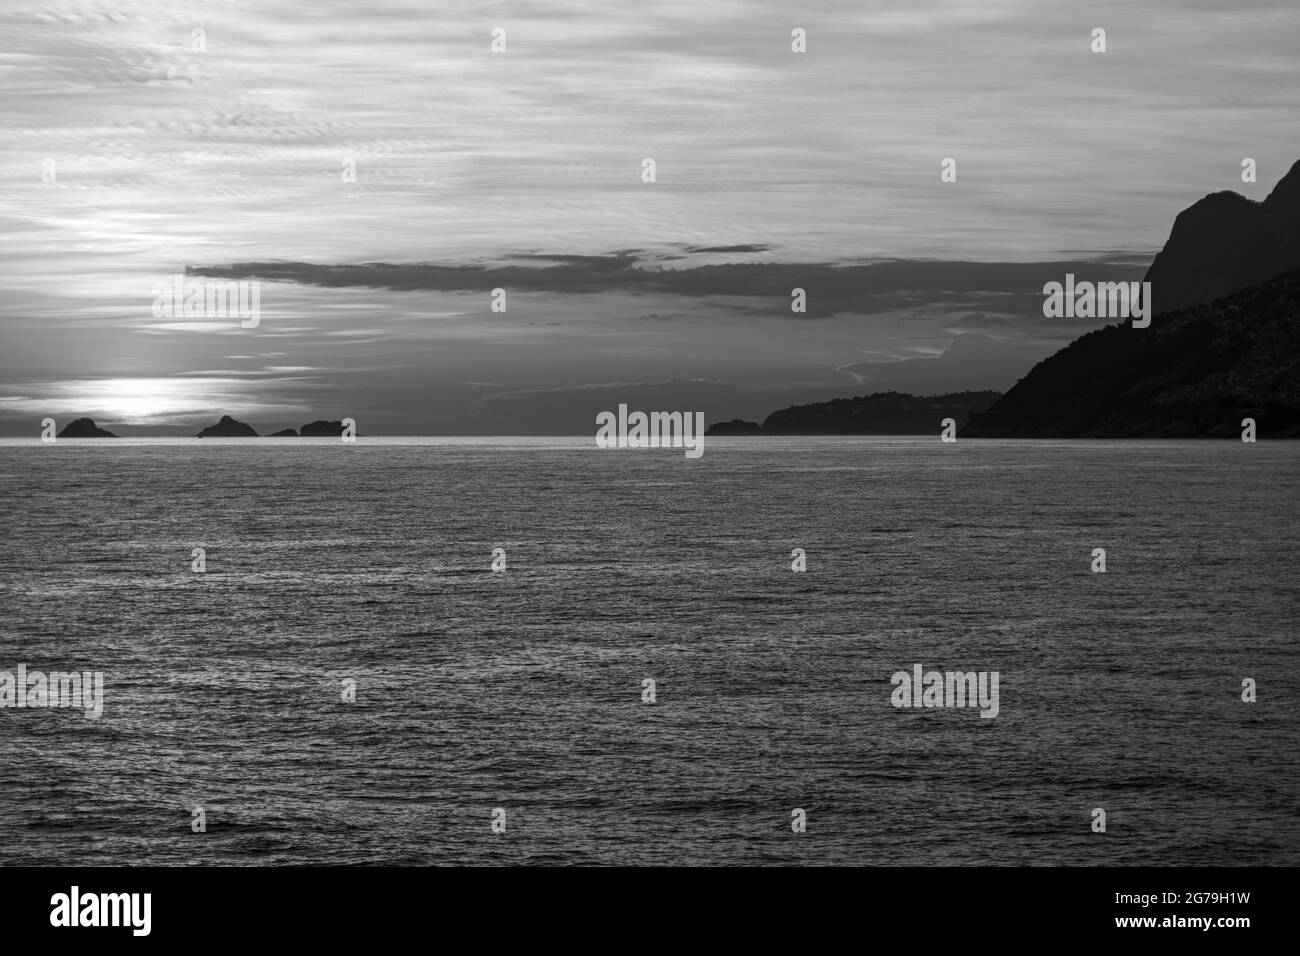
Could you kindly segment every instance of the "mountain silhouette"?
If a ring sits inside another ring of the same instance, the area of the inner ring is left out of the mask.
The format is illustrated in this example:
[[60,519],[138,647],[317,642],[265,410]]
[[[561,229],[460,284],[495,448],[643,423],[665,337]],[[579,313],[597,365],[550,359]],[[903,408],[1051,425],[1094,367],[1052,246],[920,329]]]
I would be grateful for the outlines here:
[[1207,195],[1177,216],[1165,245],[1150,266],[1145,279],[1151,283],[1153,301],[1158,313],[1224,297],[1235,291],[1260,284],[1286,271],[1300,267],[1300,161],[1296,162],[1263,202],[1256,202],[1228,190]]
[[339,437],[343,432],[345,428],[342,421],[315,420],[302,426],[299,433],[303,437]]
[[735,420],[710,426],[705,435],[908,435],[938,433],[942,419],[952,416],[960,426],[972,413],[989,408],[1002,394],[995,391],[972,391],[926,396],[891,391],[843,399],[793,406],[771,413],[760,426],[751,422]]
[[[267,437],[337,437],[343,433],[345,425],[340,421],[317,420],[303,426],[299,432],[289,427],[273,433]],[[205,428],[194,437],[259,437],[257,432],[250,426],[224,414],[216,424]]]
[[729,421],[711,424],[706,430],[706,436],[734,436],[757,435],[762,434],[762,427],[759,423],[738,419],[733,419]]
[[987,412],[975,415],[958,437],[1030,438],[1213,437],[1240,436],[1244,417],[1255,419],[1259,438],[1300,436],[1300,275],[1300,268],[1223,298],[1160,314],[1148,329],[1135,329],[1126,322],[1092,331],[1041,362]]
[[195,437],[201,438],[210,437],[258,437],[256,431],[248,425],[238,421],[227,415],[223,415],[217,424],[202,429]]
[[98,427],[91,418],[80,418],[71,422],[57,434],[56,438],[115,438],[119,436]]

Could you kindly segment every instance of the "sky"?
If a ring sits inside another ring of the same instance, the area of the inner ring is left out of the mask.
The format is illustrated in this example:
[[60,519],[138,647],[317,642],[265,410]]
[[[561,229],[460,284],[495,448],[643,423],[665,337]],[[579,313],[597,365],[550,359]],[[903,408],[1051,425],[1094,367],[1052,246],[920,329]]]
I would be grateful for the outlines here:
[[[1170,3],[930,0],[851,2],[472,3],[144,2],[4,2],[0,22],[0,435],[39,435],[41,418],[89,417],[123,435],[189,435],[227,412],[266,432],[320,418],[354,417],[362,434],[583,434],[601,409],[704,410],[707,420],[757,419],[788,404],[894,389],[924,394],[1010,386],[1043,358],[1100,322],[1043,318],[1041,285],[1070,273],[1100,280],[1139,280],[1181,208],[1224,188],[1260,200],[1299,156],[1300,8],[1293,0]],[[156,286],[174,277],[258,281],[260,312],[255,328],[226,316],[155,315]],[[1258,182],[1241,182],[1242,158],[1257,161]],[[794,287],[806,289],[807,312],[790,311]],[[1093,28],[1106,29],[1106,53],[1091,50]],[[956,181],[940,181],[943,159],[956,159]],[[806,31],[806,53],[791,50],[793,29]],[[505,289],[505,312],[491,310],[494,288]]]

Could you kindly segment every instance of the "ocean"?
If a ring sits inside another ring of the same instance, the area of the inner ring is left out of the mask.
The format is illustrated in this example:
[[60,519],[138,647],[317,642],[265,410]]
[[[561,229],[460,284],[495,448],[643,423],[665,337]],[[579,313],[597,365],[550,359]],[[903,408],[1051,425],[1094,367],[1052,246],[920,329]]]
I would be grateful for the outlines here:
[[[0,864],[365,864],[1294,865],[1300,862],[1300,671],[1296,627],[1300,590],[1300,442],[983,441],[916,438],[708,439],[697,461],[677,449],[599,449],[587,438],[473,439],[0,441],[0,670],[103,672],[102,715],[95,720],[72,708],[0,707]],[[999,709],[894,707],[891,675],[915,667],[999,674]],[[1106,572],[1093,572],[1094,548],[1105,548]]]

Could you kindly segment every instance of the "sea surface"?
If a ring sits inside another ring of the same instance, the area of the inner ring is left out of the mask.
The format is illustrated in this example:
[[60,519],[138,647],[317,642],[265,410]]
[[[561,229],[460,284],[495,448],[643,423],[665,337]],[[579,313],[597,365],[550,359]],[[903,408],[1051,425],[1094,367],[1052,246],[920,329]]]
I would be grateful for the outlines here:
[[[101,670],[106,687],[102,718],[67,709],[0,709],[0,864],[848,864],[1300,864],[1299,442],[940,442],[937,438],[709,439],[698,461],[672,449],[596,449],[591,439],[446,440],[360,438],[354,445],[332,440],[0,441],[0,670]],[[895,709],[890,675],[914,666],[1000,673],[1000,714],[984,720],[976,709]],[[1093,548],[1106,549],[1106,573],[1091,571]],[[191,571],[192,549],[205,548],[206,572]],[[1257,682],[1257,702],[1242,702],[1243,678]],[[1106,833],[1093,833],[1093,809],[1106,810]],[[807,571],[791,571],[794,548],[806,551]],[[792,832],[793,810],[806,811],[806,833]],[[505,549],[506,570],[492,572],[493,549]]]

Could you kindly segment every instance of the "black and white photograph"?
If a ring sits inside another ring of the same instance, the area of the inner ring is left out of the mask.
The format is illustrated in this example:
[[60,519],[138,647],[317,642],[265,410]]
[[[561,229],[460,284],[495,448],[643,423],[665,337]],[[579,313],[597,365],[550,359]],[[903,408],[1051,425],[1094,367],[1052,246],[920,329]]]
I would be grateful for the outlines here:
[[[451,925],[500,891],[500,923],[558,918],[547,893],[672,903],[724,924],[717,881],[750,901],[738,926],[764,939],[764,912],[851,892],[887,945],[969,905],[1008,939],[1257,946],[1300,851],[1300,11],[1295,0],[709,0],[502,0],[5,0],[0,9],[0,919],[47,945],[335,942],[329,912],[365,912],[370,944],[395,945],[436,897]],[[253,921],[310,908],[312,920]]]

